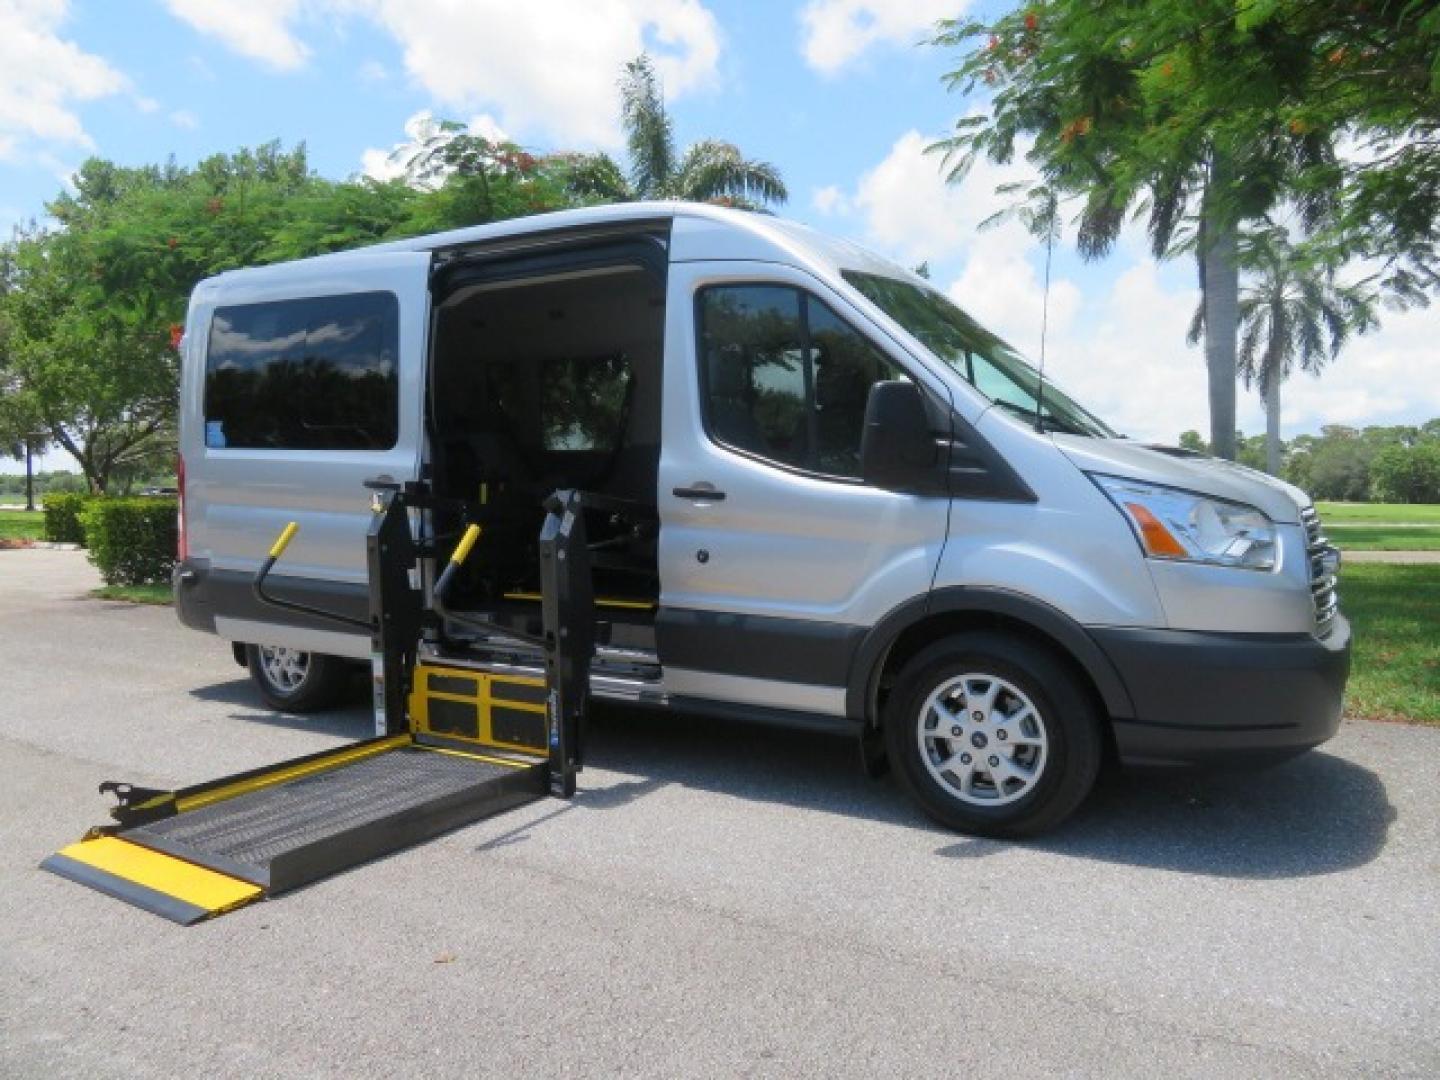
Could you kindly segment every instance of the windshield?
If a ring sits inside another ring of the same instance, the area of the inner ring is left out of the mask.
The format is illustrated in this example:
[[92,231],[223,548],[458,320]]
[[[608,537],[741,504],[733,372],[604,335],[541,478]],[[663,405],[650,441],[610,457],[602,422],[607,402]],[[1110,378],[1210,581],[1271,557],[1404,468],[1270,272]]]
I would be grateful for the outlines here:
[[892,278],[844,269],[844,278],[996,405],[1022,417],[1041,430],[1108,438],[1117,437],[1117,433],[1047,381],[1041,393],[1041,376],[1008,345],[981,326],[937,291]]

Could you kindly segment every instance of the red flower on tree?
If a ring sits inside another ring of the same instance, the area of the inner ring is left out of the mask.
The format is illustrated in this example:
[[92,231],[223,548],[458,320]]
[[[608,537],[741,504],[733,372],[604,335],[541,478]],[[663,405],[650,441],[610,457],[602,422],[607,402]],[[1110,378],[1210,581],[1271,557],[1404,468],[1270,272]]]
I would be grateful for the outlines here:
[[181,346],[184,335],[184,327],[180,324],[171,324],[169,328],[169,340],[170,348],[178,352]]

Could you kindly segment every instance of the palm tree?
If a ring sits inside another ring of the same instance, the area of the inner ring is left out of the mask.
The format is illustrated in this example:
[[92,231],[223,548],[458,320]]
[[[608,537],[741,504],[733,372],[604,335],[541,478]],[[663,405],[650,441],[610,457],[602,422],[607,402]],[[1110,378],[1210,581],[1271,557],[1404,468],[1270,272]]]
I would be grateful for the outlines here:
[[[1241,230],[1274,209],[1289,191],[1305,228],[1319,227],[1333,204],[1333,190],[1313,186],[1295,194],[1292,178],[1336,163],[1330,133],[1299,123],[1263,129],[1187,105],[1187,95],[1150,90],[1177,75],[1169,52],[1181,47],[1165,39],[1158,25],[1195,5],[1150,5],[1164,20],[1137,19],[1135,5],[1094,3],[1087,0],[1050,0],[1043,4],[1021,4],[997,20],[943,19],[933,44],[963,50],[960,66],[941,78],[953,91],[982,93],[990,100],[986,112],[969,112],[955,123],[954,134],[929,147],[945,157],[947,180],[959,184],[979,158],[1007,165],[1021,152],[1041,173],[1031,192],[1050,189],[1066,200],[1080,200],[1075,242],[1086,261],[1108,255],[1131,216],[1144,219],[1155,258],[1194,254],[1206,313],[1203,332],[1208,381],[1212,453],[1232,460],[1236,454],[1235,426],[1239,271],[1237,244]],[[1199,28],[1184,35],[1185,49],[1206,49]]]
[[672,125],[664,104],[662,91],[650,56],[643,54],[628,63],[620,83],[621,115],[630,162],[628,175],[607,153],[583,155],[573,158],[570,185],[576,195],[608,201],[632,201],[640,199],[674,199],[714,202],[753,210],[784,202],[789,196],[777,168],[770,163],[750,160],[732,143],[707,138],[678,155]]
[[[1352,333],[1363,334],[1377,325],[1371,298],[1357,287],[1337,283],[1333,267],[1317,267],[1298,258],[1285,229],[1266,219],[1266,228],[1243,236],[1238,261],[1256,271],[1253,280],[1239,290],[1237,310],[1239,331],[1237,370],[1247,389],[1258,388],[1266,410],[1266,470],[1278,476],[1281,468],[1281,384],[1296,368],[1314,374],[1335,357]],[[1186,340],[1195,345],[1204,334],[1207,312],[1203,298],[1193,317]]]

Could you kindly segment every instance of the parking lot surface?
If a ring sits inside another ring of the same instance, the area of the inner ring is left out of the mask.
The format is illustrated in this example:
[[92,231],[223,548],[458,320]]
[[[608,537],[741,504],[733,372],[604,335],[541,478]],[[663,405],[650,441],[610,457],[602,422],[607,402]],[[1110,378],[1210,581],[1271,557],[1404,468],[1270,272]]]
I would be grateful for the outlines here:
[[316,718],[283,717],[262,707],[222,641],[181,629],[171,611],[82,599],[94,576],[78,552],[14,551],[0,557],[0,1075],[16,1077],[594,1075],[659,1076],[1434,1075],[1440,1061],[1440,731],[1349,722],[1326,748],[1267,773],[1110,777],[1077,820],[1052,836],[1021,844],[971,840],[928,825],[889,782],[867,782],[850,741],[637,712],[604,715],[574,802],[546,800],[207,924],[184,929],[35,869],[40,860],[106,817],[96,784],[111,778],[164,786],[189,783],[366,737],[370,721],[363,704]]

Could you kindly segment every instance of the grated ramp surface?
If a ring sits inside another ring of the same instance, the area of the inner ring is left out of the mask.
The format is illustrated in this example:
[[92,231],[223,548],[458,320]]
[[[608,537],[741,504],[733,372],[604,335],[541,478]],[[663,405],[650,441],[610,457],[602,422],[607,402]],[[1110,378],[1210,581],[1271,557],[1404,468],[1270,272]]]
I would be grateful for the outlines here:
[[360,827],[450,796],[514,772],[508,767],[432,751],[404,748],[260,791],[252,792],[127,831],[125,835],[141,843],[151,839],[262,869],[278,857],[352,828]]

